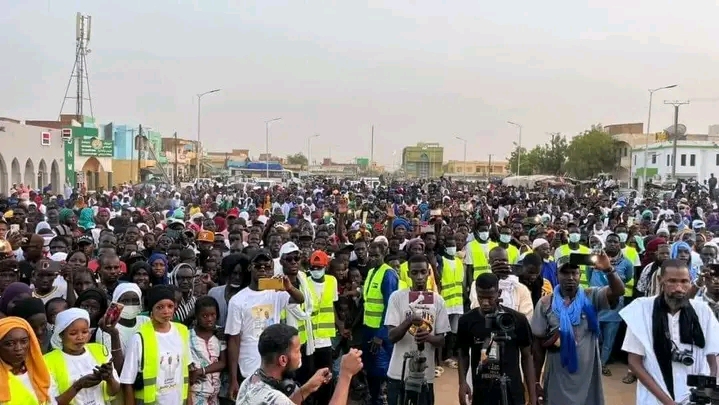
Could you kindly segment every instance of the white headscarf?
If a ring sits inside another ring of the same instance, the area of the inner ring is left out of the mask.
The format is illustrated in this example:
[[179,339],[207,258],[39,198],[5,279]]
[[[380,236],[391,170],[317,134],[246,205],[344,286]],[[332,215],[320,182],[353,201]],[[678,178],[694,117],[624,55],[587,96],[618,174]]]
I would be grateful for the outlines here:
[[122,295],[127,292],[132,292],[136,293],[142,303],[142,293],[140,287],[135,283],[119,283],[113,292],[112,298],[112,302],[117,303]]
[[60,334],[74,322],[79,319],[83,319],[87,321],[88,327],[90,324],[90,319],[89,314],[86,310],[79,308],[70,308],[57,314],[54,326],[53,334],[51,338],[51,346],[55,349],[62,349],[62,342]]

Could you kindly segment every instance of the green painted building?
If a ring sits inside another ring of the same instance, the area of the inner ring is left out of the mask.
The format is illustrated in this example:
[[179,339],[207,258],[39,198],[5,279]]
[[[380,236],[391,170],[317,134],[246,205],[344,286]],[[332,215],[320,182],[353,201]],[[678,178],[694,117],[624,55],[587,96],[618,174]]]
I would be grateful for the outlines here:
[[403,148],[402,157],[402,167],[407,178],[436,178],[442,175],[443,171],[442,167],[443,163],[443,147],[438,143],[430,143],[420,142],[413,146],[408,146]]

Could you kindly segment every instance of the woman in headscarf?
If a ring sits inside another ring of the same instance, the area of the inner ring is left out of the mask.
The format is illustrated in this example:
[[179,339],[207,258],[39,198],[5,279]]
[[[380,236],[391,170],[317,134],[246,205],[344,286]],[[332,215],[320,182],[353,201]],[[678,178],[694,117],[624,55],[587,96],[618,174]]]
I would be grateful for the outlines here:
[[[104,325],[100,321],[100,326],[104,327],[102,333],[98,333],[98,338],[97,342],[105,345],[110,352],[124,354],[131,337],[134,335],[142,324],[149,321],[149,317],[140,314],[142,311],[142,292],[138,285],[134,283],[122,283],[113,291],[112,303],[122,304],[123,308],[118,321],[116,325]],[[123,364],[113,357],[113,362],[117,370],[121,371]],[[123,356],[116,356],[119,360]],[[115,341],[117,338],[117,345]]]
[[[74,211],[67,208],[63,208],[59,214],[59,227],[63,227],[70,230],[72,236],[76,238],[82,235],[84,233],[78,227],[77,223],[78,219]],[[65,234],[56,230],[56,234],[66,236]]]
[[13,316],[25,319],[31,326],[41,346],[42,353],[46,353],[50,348],[50,336],[48,332],[48,322],[46,314],[45,306],[42,300],[38,298],[30,297],[15,302],[15,304],[8,312],[8,316]]
[[182,297],[178,302],[175,311],[175,320],[186,325],[191,325],[193,320],[195,302],[196,298],[193,294],[193,289],[195,276],[194,275],[195,270],[192,266],[186,263],[180,263],[175,267],[170,275],[170,284],[176,287],[181,292]]
[[31,297],[32,291],[28,285],[24,283],[20,282],[14,282],[9,285],[3,292],[2,297],[0,297],[0,314],[7,314],[10,309],[14,306],[16,302],[22,299],[26,298]]
[[168,260],[166,255],[162,253],[154,253],[149,257],[148,262],[151,267],[150,280],[150,284],[153,285],[168,284],[169,280],[168,275]]
[[107,310],[108,306],[108,298],[105,292],[96,287],[93,287],[79,293],[79,294],[75,302],[75,307],[83,309],[87,311],[89,315],[89,319],[92,336],[95,336],[100,320]]
[[95,228],[94,216],[95,218],[94,212],[92,208],[83,208],[80,212],[78,223],[78,227],[86,232],[90,231]]
[[103,345],[96,343],[89,343],[90,335],[90,317],[87,311],[79,308],[71,308],[59,313],[56,318],[53,343],[60,344],[44,357],[52,379],[57,382],[57,390],[60,394],[56,397],[58,404],[69,404],[73,403],[84,404],[110,405],[111,397],[115,396],[120,390],[119,378],[112,365],[110,355],[106,354]]
[[57,390],[50,376],[49,370],[44,361],[39,343],[31,327],[24,319],[16,317],[0,318],[0,387],[0,403],[7,405],[44,405],[54,403],[57,395]]

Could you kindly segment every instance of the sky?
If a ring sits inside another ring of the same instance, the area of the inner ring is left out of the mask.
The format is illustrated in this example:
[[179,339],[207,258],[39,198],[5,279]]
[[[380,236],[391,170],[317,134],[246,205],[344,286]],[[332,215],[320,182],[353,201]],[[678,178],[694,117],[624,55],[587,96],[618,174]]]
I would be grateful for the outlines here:
[[[546,142],[553,131],[572,137],[593,125],[647,121],[649,89],[678,83],[678,88],[654,93],[651,130],[656,132],[673,124],[673,109],[664,100],[695,100],[680,110],[680,119],[691,133],[706,133],[709,124],[719,123],[719,52],[715,40],[719,35],[715,1],[699,0],[678,4],[669,0],[567,0],[491,2],[455,0],[402,1],[146,0],[107,1],[103,0],[0,0],[1,43],[0,116],[22,119],[56,119],[60,110],[75,57],[75,13],[92,15],[91,52],[87,58],[94,114],[98,123],[141,124],[171,136],[176,130],[180,138],[197,139],[197,94],[217,88],[222,91],[202,97],[201,139],[207,150],[228,152],[231,148],[248,149],[254,158],[265,151],[265,121],[279,116],[283,120],[270,124],[269,149],[275,155],[306,153],[310,136],[313,162],[325,157],[342,162],[371,155],[371,129],[374,124],[374,159],[390,168],[399,164],[402,148],[420,142],[439,142],[444,148],[444,160],[463,160],[464,143],[455,137],[467,139],[467,161],[507,158],[519,133],[507,120],[522,124],[522,145],[529,148]],[[73,99],[63,112],[74,113]]]

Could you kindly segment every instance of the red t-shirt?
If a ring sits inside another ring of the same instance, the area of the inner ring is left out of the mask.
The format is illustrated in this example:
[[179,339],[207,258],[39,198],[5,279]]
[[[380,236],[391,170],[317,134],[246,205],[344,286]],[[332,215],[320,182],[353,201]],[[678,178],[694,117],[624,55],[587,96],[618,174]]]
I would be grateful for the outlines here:
[[[96,272],[99,267],[99,263],[97,259],[93,259],[88,263],[88,267],[91,271]],[[120,261],[120,273],[122,274],[126,274],[127,270],[126,264],[124,262]]]

